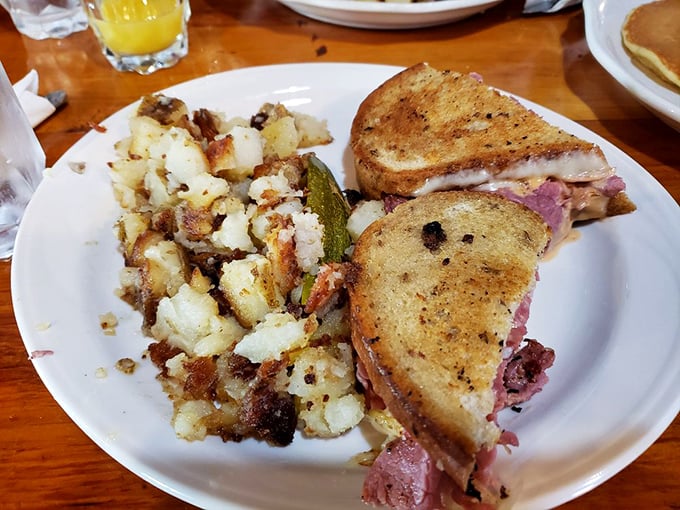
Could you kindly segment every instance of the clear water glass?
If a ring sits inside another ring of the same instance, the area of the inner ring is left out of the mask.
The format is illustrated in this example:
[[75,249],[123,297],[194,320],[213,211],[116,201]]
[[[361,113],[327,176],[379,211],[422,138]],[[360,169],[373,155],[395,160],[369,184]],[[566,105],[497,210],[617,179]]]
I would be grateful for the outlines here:
[[12,256],[17,232],[26,207],[41,180],[45,166],[45,154],[14,91],[6,72],[0,62],[0,259],[6,259]]
[[80,0],[0,0],[0,2],[9,12],[15,26],[19,32],[33,39],[40,40],[50,38],[63,38],[73,33],[87,29],[88,25],[86,15]]

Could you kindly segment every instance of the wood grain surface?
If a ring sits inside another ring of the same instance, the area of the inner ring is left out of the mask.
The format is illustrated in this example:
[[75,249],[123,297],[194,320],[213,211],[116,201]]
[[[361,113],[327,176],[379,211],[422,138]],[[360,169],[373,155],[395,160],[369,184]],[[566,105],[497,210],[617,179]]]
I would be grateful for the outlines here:
[[[105,61],[90,30],[60,40],[33,41],[16,32],[7,13],[0,8],[0,59],[13,82],[33,68],[39,72],[41,93],[63,88],[68,94],[69,104],[35,129],[51,165],[96,123],[145,94],[206,74],[256,65],[307,62],[362,62],[407,66],[424,60],[436,67],[483,74],[487,83],[531,100],[581,123],[631,156],[660,182],[680,202],[680,135],[651,115],[593,59],[585,40],[583,13],[578,6],[553,15],[522,16],[522,1],[507,0],[486,12],[452,24],[419,30],[385,31],[355,29],[317,22],[297,14],[273,0],[192,0],[189,55],[174,68],[146,76],[117,72]],[[0,263],[0,508],[20,509],[94,507],[103,508],[170,509],[190,507],[139,478],[106,455],[69,418],[54,401],[35,372],[22,343],[13,314],[10,289],[10,261]],[[680,509],[680,418],[676,419],[663,435],[637,460],[613,478],[561,508],[568,509]],[[35,281],[37,293],[42,282]]]

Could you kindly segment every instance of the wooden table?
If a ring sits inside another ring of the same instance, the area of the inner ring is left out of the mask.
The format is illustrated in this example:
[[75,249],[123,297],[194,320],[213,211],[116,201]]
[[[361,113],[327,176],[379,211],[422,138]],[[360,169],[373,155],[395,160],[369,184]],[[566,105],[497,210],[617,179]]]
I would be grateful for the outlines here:
[[[381,31],[353,29],[326,24],[302,17],[272,0],[192,0],[193,15],[190,24],[190,54],[175,67],[146,77],[115,72],[103,58],[90,31],[82,32],[61,40],[36,41],[18,35],[5,11],[0,9],[0,56],[12,82],[34,68],[39,72],[41,93],[61,88],[68,92],[69,105],[35,129],[47,154],[48,165],[53,163],[94,124],[145,94],[201,75],[249,66],[299,62],[358,62],[407,65],[426,60],[436,67],[480,72],[489,83],[550,108],[586,126],[629,154],[658,179],[676,200],[680,202],[680,135],[652,116],[592,58],[585,40],[583,13],[576,7],[558,14],[526,17],[521,14],[522,0],[508,0],[483,14],[449,25],[421,30]],[[29,362],[14,321],[10,293],[10,263],[0,263],[0,508],[26,508],[97,506],[109,508],[180,508],[188,506],[153,487],[112,460],[75,426],[50,396]],[[601,486],[563,507],[576,509],[631,508],[680,509],[680,417],[666,431],[636,462]]]

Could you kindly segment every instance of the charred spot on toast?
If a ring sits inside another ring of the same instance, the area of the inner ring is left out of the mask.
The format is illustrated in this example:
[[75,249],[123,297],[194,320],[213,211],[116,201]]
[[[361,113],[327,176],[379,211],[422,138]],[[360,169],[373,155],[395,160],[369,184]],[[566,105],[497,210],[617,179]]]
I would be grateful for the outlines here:
[[436,221],[433,221],[426,224],[422,227],[421,237],[424,245],[429,251],[434,252],[440,248],[443,243],[447,240],[446,234],[442,227],[440,222]]
[[481,497],[481,492],[475,487],[473,481],[473,477],[470,477],[465,492],[466,495],[472,498],[476,499],[481,502],[482,496]]

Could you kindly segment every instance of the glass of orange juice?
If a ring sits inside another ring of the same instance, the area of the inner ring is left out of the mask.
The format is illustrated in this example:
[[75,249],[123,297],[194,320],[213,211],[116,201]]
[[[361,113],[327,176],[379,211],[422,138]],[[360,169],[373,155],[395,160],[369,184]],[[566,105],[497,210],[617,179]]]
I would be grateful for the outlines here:
[[89,24],[96,37],[107,60],[119,71],[132,71],[145,75],[174,65],[188,53],[188,34],[187,27],[190,14],[189,0],[82,0],[88,16]]

